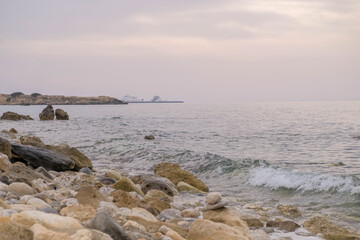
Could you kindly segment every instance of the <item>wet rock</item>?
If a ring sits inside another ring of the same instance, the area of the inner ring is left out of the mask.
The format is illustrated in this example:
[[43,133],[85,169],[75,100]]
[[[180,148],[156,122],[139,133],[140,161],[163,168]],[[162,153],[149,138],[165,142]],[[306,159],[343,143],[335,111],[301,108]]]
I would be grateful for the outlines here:
[[187,192],[200,193],[204,193],[204,192],[182,181],[177,184],[177,189],[181,192]]
[[71,240],[70,235],[67,233],[62,233],[54,231],[52,231],[44,227],[43,225],[36,223],[30,229],[34,234],[34,239],[37,240]]
[[187,218],[196,218],[200,216],[200,211],[196,209],[188,209],[181,211],[181,216]]
[[232,240],[250,240],[248,233],[239,228],[231,227],[225,224],[213,222],[208,220],[200,220],[200,219],[195,221],[190,227],[188,234],[187,240],[217,240],[221,239]]
[[18,134],[18,131],[14,128],[12,128],[8,131],[11,133]]
[[228,205],[228,202],[221,200],[223,201],[221,201],[217,203],[212,205],[208,205],[202,208],[203,211],[210,210],[214,210],[223,208]]
[[69,120],[69,116],[68,113],[61,109],[56,109],[55,112],[56,120]]
[[173,219],[177,219],[182,218],[181,212],[179,210],[173,209],[167,209],[163,211],[156,217],[161,221],[165,221]]
[[146,135],[144,138],[144,139],[149,140],[153,140],[156,138],[152,135]]
[[200,180],[194,175],[191,173],[180,168],[181,167],[177,164],[166,162],[159,164],[155,166],[154,173],[159,176],[168,178],[168,179],[176,185],[181,181],[186,183],[202,191],[208,192],[208,187]]
[[20,139],[21,144],[24,145],[28,145],[36,147],[43,148],[46,146],[45,144],[39,137],[35,136],[21,136]]
[[37,192],[34,189],[25,183],[19,182],[14,182],[9,185],[8,190],[10,192],[16,193],[18,196],[29,195],[35,194]]
[[8,170],[11,166],[11,162],[9,160],[8,156],[2,153],[0,153],[0,170],[5,172],[8,171]]
[[283,221],[282,223],[281,221],[278,228],[281,230],[283,230],[287,232],[292,232],[296,230],[296,229],[300,227],[298,224],[292,221]]
[[80,170],[78,171],[86,174],[93,175],[93,173],[89,167],[84,167],[80,169]]
[[82,187],[91,185],[92,186],[98,186],[98,182],[99,183],[97,179],[94,175],[90,175],[82,173],[70,172],[62,172],[59,176],[55,177],[52,183],[55,184],[56,188],[59,189],[71,189],[75,191],[79,191]]
[[19,224],[15,223],[10,220],[10,217],[0,217],[0,239],[5,240],[33,240],[33,232],[25,227]]
[[85,167],[92,169],[92,165],[91,161],[87,156],[77,149],[66,144],[56,146],[52,145],[47,145],[46,148],[47,149],[58,153],[68,157],[69,158],[75,163],[75,165],[73,169],[77,171]]
[[309,231],[303,228],[298,228],[295,230],[295,234],[301,236],[313,236],[313,234]]
[[223,208],[221,209],[205,211],[203,214],[203,219],[210,220],[214,222],[223,223],[227,225],[236,227],[242,229],[242,231],[247,233],[249,230],[247,223],[241,218],[241,215],[236,209],[232,208]]
[[62,171],[66,170],[73,169],[75,165],[73,161],[68,157],[52,151],[41,148],[29,146],[12,144],[12,153],[20,157],[28,162],[35,167],[39,167],[41,166],[48,170]]
[[97,208],[100,201],[106,201],[105,197],[101,194],[99,192],[94,186],[83,186],[79,191],[75,196],[75,197],[81,205],[82,204],[87,204],[91,206],[96,209]]
[[250,231],[250,235],[252,240],[270,240],[270,238],[266,232],[265,232],[261,229],[257,229],[253,231]]
[[3,114],[0,119],[3,120],[10,120],[14,121],[25,120],[34,120],[28,115],[21,115],[14,112],[11,112],[10,111],[3,113]]
[[360,235],[348,229],[334,224],[327,219],[321,216],[317,216],[310,219],[304,222],[303,227],[304,225],[304,228],[311,232],[315,235],[319,234],[323,234],[323,235],[325,239],[338,240],[347,240],[360,239]]
[[88,205],[78,204],[80,205],[75,205],[63,208],[60,212],[60,215],[65,216],[72,217],[82,222],[86,221],[92,218],[96,211],[94,208],[89,205]]
[[206,197],[206,203],[212,205],[213,205],[221,201],[222,199],[222,197],[220,193],[218,192],[210,192],[212,193],[208,193]]
[[81,223],[77,220],[73,218],[69,217],[65,217],[53,214],[50,214],[39,211],[33,210],[28,211],[24,211],[20,213],[16,213],[11,216],[12,221],[23,225],[29,227],[36,223],[42,224],[45,227],[51,230],[67,232],[73,232],[77,230],[82,228]]
[[51,106],[53,105],[47,105],[39,115],[40,120],[44,121],[45,120],[54,120],[55,116],[53,107]]
[[264,225],[264,223],[258,218],[247,216],[243,216],[242,219],[247,222],[247,223],[249,227],[258,228],[262,228]]
[[121,190],[128,192],[132,192],[132,191],[137,193],[142,196],[146,195],[127,177],[123,177],[114,184],[112,186],[114,189]]
[[114,198],[113,200],[117,207],[122,208],[120,207],[132,208],[140,206],[140,199],[136,197],[130,195],[129,193],[122,190],[116,190],[109,195]]
[[292,218],[300,217],[301,215],[301,214],[300,210],[296,207],[292,205],[278,205],[277,208],[281,215]]
[[106,213],[102,212],[95,214],[91,220],[90,225],[91,228],[96,229],[105,233],[109,235],[114,239],[112,240],[130,240],[130,239],[125,232],[123,228],[119,226],[120,225],[116,223],[111,216]]
[[13,158],[12,157],[11,149],[11,145],[9,141],[4,138],[1,138],[0,136],[0,153],[2,153],[8,156],[9,159]]
[[151,190],[158,190],[162,191],[166,194],[170,196],[173,196],[178,195],[178,192],[174,184],[168,179],[163,177],[152,176],[148,176],[140,183],[143,192],[146,193]]
[[12,180],[12,181],[28,183],[26,184],[31,185],[34,180],[41,179],[47,182],[48,181],[50,181],[50,179],[49,179],[42,174],[28,167],[21,165],[17,164],[13,164],[8,171],[8,175]]

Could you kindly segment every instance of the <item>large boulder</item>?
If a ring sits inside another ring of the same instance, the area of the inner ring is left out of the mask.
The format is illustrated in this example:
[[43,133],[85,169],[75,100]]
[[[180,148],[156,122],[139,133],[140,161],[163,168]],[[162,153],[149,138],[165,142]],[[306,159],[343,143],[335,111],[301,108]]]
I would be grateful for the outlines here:
[[39,167],[41,166],[48,170],[62,171],[67,170],[73,169],[75,165],[74,161],[68,157],[64,155],[46,149],[35,147],[22,145],[12,144],[12,153],[20,157],[28,162],[35,167]]
[[221,239],[232,240],[250,240],[248,233],[239,228],[235,227],[231,227],[225,224],[220,223],[216,223],[208,220],[196,220],[190,227],[188,234],[187,240],[217,240]]
[[92,163],[90,159],[85,155],[77,149],[66,144],[64,144],[56,146],[52,145],[47,145],[45,148],[52,151],[59,153],[68,157],[75,163],[74,170],[78,171],[79,170],[82,168],[86,167],[90,167],[88,168],[92,169]]
[[9,160],[10,159],[12,158],[11,147],[11,143],[7,140],[5,138],[1,138],[0,136],[0,152],[8,156]]
[[55,112],[56,120],[69,120],[69,116],[68,113],[61,109],[56,109]]
[[28,115],[22,115],[12,112],[7,112],[3,113],[3,114],[0,119],[3,120],[10,120],[14,121],[25,120],[34,120]]
[[47,105],[39,115],[40,120],[54,120],[55,116],[53,107],[51,106],[53,105]]
[[176,185],[181,181],[186,183],[202,191],[208,192],[209,190],[207,186],[193,174],[189,172],[184,170],[177,164],[166,162],[159,164],[155,166],[154,173],[159,176],[168,178],[168,179]]
[[110,235],[114,240],[130,240],[130,239],[127,235],[122,227],[117,223],[114,220],[109,214],[102,212],[98,212],[100,213],[95,214],[91,220],[90,224],[90,228],[98,230]]
[[325,239],[338,240],[355,240],[360,239],[360,234],[352,231],[348,229],[334,224],[324,217],[320,216],[317,216],[312,218],[305,221],[303,225],[305,229],[309,230],[311,232],[315,235],[320,233],[323,234],[323,235]]

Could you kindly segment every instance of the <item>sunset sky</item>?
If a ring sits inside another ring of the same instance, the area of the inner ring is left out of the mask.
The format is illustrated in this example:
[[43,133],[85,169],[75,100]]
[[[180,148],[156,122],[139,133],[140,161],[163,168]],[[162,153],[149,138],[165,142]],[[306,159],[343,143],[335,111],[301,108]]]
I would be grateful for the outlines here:
[[110,95],[121,99],[126,93],[146,99],[158,94],[165,99],[192,102],[284,101],[343,100],[360,100],[360,0],[241,0],[237,1],[217,0],[188,0],[122,1],[68,0],[40,1],[0,0],[0,93],[16,92],[88,96]]

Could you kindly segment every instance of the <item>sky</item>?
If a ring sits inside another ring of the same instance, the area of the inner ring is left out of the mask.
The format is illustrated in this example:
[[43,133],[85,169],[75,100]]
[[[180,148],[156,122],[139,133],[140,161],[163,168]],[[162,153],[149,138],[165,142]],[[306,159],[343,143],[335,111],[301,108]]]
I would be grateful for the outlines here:
[[0,0],[0,93],[9,93],[20,91],[29,94],[34,93],[85,96],[96,96],[105,95],[121,98],[127,94],[147,99],[159,94],[163,99],[191,102],[290,101],[329,101],[360,100],[360,0],[352,0],[174,0],[130,1],[112,0],[34,0],[30,1],[10,0]]

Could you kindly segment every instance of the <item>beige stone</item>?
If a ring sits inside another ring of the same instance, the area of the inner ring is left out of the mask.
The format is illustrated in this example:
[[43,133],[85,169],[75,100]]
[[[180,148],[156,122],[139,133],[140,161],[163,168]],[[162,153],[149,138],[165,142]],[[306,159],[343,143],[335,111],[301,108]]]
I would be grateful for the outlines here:
[[200,211],[196,209],[186,209],[181,212],[181,216],[187,218],[196,218],[200,216]]
[[65,216],[72,217],[82,222],[86,221],[92,218],[96,211],[92,206],[88,205],[78,204],[80,205],[75,205],[63,208],[60,212],[60,215]]
[[11,183],[8,188],[8,189],[9,192],[13,192],[17,194],[19,196],[28,195],[32,195],[36,193],[36,191],[31,187],[25,183],[19,182],[14,182],[16,183]]
[[122,178],[117,181],[117,182],[112,185],[113,188],[119,190],[119,189],[127,192],[131,192],[133,191],[137,193],[142,196],[146,196],[145,195],[130,179],[126,177],[122,177]]
[[0,239],[3,240],[33,240],[33,232],[28,229],[20,224],[15,223],[10,220],[10,217],[0,217]]
[[181,192],[194,192],[203,193],[205,192],[201,190],[196,188],[197,187],[194,187],[187,183],[180,181],[177,185],[177,189]]
[[33,206],[37,209],[48,208],[52,207],[44,201],[38,198],[31,198],[25,203],[28,205]]
[[131,212],[132,213],[128,215],[127,218],[130,217],[128,218],[134,217],[138,217],[143,219],[147,221],[156,222],[158,221],[158,219],[148,211],[146,209],[140,208],[132,208]]
[[109,235],[100,231],[93,229],[79,229],[75,234],[71,235],[71,240],[113,240]]
[[208,193],[206,197],[206,203],[212,205],[217,203],[221,201],[222,199],[222,197],[220,193],[218,192],[210,192],[212,193]]
[[30,229],[34,234],[34,240],[71,240],[70,236],[68,233],[64,233],[53,231],[50,230],[44,227],[43,225],[36,223]]
[[106,201],[107,199],[93,186],[83,186],[75,196],[76,200],[77,199],[80,204],[89,205],[96,209],[97,208],[100,201]]
[[181,236],[176,232],[172,230],[170,230],[166,233],[166,237],[167,236],[174,240],[187,240]]

